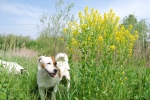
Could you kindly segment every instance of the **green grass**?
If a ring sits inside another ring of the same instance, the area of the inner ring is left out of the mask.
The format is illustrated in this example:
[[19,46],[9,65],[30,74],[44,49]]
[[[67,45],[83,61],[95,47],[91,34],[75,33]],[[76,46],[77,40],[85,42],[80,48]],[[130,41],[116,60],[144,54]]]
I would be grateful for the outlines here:
[[[66,91],[64,86],[60,84],[60,87],[57,93],[57,99],[60,100],[143,100],[147,99],[146,100],[150,99],[150,69],[148,68],[135,66],[131,65],[125,66],[103,66],[105,65],[93,66],[87,65],[85,69],[84,68],[84,67],[77,62],[76,63],[70,62],[71,72],[70,70],[71,78],[71,87],[69,92]],[[37,66],[36,59],[38,58],[31,58],[29,59],[21,57],[14,57],[6,60],[8,60],[15,61],[26,68],[29,72],[31,74],[15,75],[7,74],[5,71],[0,73],[0,99],[7,100],[38,100],[39,97],[38,92],[36,85],[36,80]]]
[[0,98],[0,99],[4,98],[10,100],[18,100],[22,99],[27,100],[32,100],[30,99],[36,100],[36,99],[38,96],[33,93],[35,91],[33,91],[36,85],[36,78],[37,66],[35,58],[34,59],[32,58],[33,59],[28,59],[21,57],[14,57],[10,59],[7,59],[7,61],[14,61],[21,65],[22,66],[27,69],[27,70],[30,74],[29,75],[25,73],[22,75],[17,75],[9,74],[5,71],[0,73],[0,77],[1,81],[0,82],[1,86],[0,90],[2,94],[6,94],[1,97]]

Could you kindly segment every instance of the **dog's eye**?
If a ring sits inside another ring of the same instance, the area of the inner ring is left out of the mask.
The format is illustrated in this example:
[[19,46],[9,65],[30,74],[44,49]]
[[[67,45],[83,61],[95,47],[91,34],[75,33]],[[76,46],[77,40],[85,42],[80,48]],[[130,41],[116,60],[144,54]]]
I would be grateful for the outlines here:
[[50,65],[52,63],[46,63]]

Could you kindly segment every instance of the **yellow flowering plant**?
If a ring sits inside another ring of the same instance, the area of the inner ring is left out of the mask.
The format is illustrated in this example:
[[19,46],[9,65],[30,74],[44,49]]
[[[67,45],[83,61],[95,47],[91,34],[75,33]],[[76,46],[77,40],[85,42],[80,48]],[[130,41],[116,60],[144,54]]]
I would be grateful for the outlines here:
[[[122,63],[123,61],[128,59],[132,54],[134,43],[138,37],[138,33],[136,30],[134,34],[129,33],[132,29],[132,25],[130,25],[128,29],[125,29],[124,26],[119,24],[119,16],[115,16],[115,14],[112,9],[107,13],[104,13],[103,17],[99,12],[98,10],[94,10],[94,8],[93,7],[89,13],[88,7],[87,6],[84,10],[84,13],[80,12],[79,13],[79,22],[77,21],[69,22],[67,27],[64,29],[66,34],[68,34],[69,38],[68,46],[67,46],[69,51],[72,55],[79,56],[79,58],[85,59],[83,60],[87,62],[87,58],[96,59],[100,58],[104,62],[111,64],[116,63]],[[118,61],[118,59],[120,59],[119,62]]]
[[[78,70],[78,72],[71,71],[77,75],[77,78],[73,78],[79,83],[75,85],[78,90],[77,95],[77,99],[92,100],[98,100],[111,98],[112,99],[117,99],[126,98],[128,93],[128,99],[132,99],[129,97],[133,97],[136,95],[132,94],[135,89],[131,88],[133,87],[137,87],[137,85],[133,86],[131,80],[134,80],[133,79],[132,75],[138,75],[136,74],[132,74],[132,71],[134,72],[130,66],[133,65],[134,60],[133,53],[133,49],[135,42],[136,41],[138,37],[138,33],[137,31],[133,32],[132,27],[130,24],[128,28],[126,28],[121,24],[119,22],[119,16],[116,16],[112,9],[107,13],[104,13],[102,16],[99,11],[92,8],[90,11],[88,7],[86,7],[83,12],[79,12],[79,20],[71,22],[69,22],[67,27],[65,27],[64,32],[65,34],[68,38],[67,48],[69,55],[70,58],[74,58],[72,59],[77,61],[78,62],[72,61],[75,62],[75,68],[73,68]],[[141,92],[141,89],[138,90]],[[113,92],[111,91],[115,91],[115,93]],[[90,88],[93,87],[95,88]],[[127,92],[130,91],[132,92]]]

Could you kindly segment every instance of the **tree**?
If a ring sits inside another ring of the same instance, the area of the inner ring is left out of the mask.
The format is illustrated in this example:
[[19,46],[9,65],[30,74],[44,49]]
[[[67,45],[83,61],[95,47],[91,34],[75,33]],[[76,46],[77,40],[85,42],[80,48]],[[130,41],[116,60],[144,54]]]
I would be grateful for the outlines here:
[[125,16],[125,18],[123,18],[123,23],[122,23],[126,29],[127,27],[128,29],[129,24],[130,25],[136,26],[134,25],[138,22],[135,16],[131,14],[128,15],[130,16]]
[[[54,54],[59,51],[61,51],[61,53],[64,48],[64,46],[61,45],[64,45],[64,42],[60,41],[60,39],[63,35],[63,30],[65,26],[66,26],[68,22],[73,20],[74,18],[73,14],[70,13],[71,9],[74,5],[73,3],[66,5],[64,4],[63,0],[56,0],[55,7],[55,11],[56,9],[55,13],[50,15],[51,14],[45,13],[40,17],[40,19],[41,25],[38,25],[39,32],[39,36],[37,40],[37,41],[41,43],[41,47],[43,44],[43,47],[42,47],[44,51],[40,51],[41,53],[48,54],[52,54],[50,53]],[[62,46],[63,48],[61,48]]]
[[146,34],[148,31],[148,27],[146,23],[147,23],[146,20],[143,19],[139,21],[137,21],[137,19],[133,14],[129,14],[129,16],[125,16],[125,18],[123,20],[122,26],[123,24],[125,28],[129,28],[130,25],[132,25],[132,34],[134,34],[134,31],[137,30],[138,32],[139,37],[138,40],[138,44],[141,49],[143,48],[145,44],[144,45],[145,42],[144,41],[146,38]]

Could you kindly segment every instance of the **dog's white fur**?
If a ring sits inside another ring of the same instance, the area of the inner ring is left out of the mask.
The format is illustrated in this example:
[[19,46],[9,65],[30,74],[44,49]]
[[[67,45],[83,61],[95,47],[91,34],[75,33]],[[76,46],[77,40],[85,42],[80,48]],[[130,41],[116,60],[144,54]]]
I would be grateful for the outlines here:
[[23,70],[26,71],[24,68],[15,62],[9,62],[1,60],[0,61],[0,65],[2,65],[2,67],[6,69],[8,72],[8,73],[21,74],[22,74]]
[[70,87],[70,72],[69,74],[70,67],[68,63],[68,56],[64,53],[60,53],[58,54],[57,54],[55,58],[57,63],[57,66],[60,70],[60,75],[61,75],[59,80],[61,81],[64,76],[68,81],[67,82],[67,89],[71,88]]
[[[64,53],[61,53],[57,54],[55,58],[51,57],[40,56],[38,60],[38,65],[37,82],[39,90],[39,93],[42,100],[44,100],[46,95],[45,93],[45,89],[52,88],[53,88],[52,94],[51,97],[52,100],[55,99],[56,99],[56,94],[59,82],[60,81],[61,81],[63,76],[65,76],[69,81],[70,79],[70,75],[68,70],[70,69],[69,65],[68,64],[68,56]],[[69,89],[70,84],[68,81],[68,86],[67,86]],[[57,63],[57,65],[55,65],[55,64],[55,59]]]

